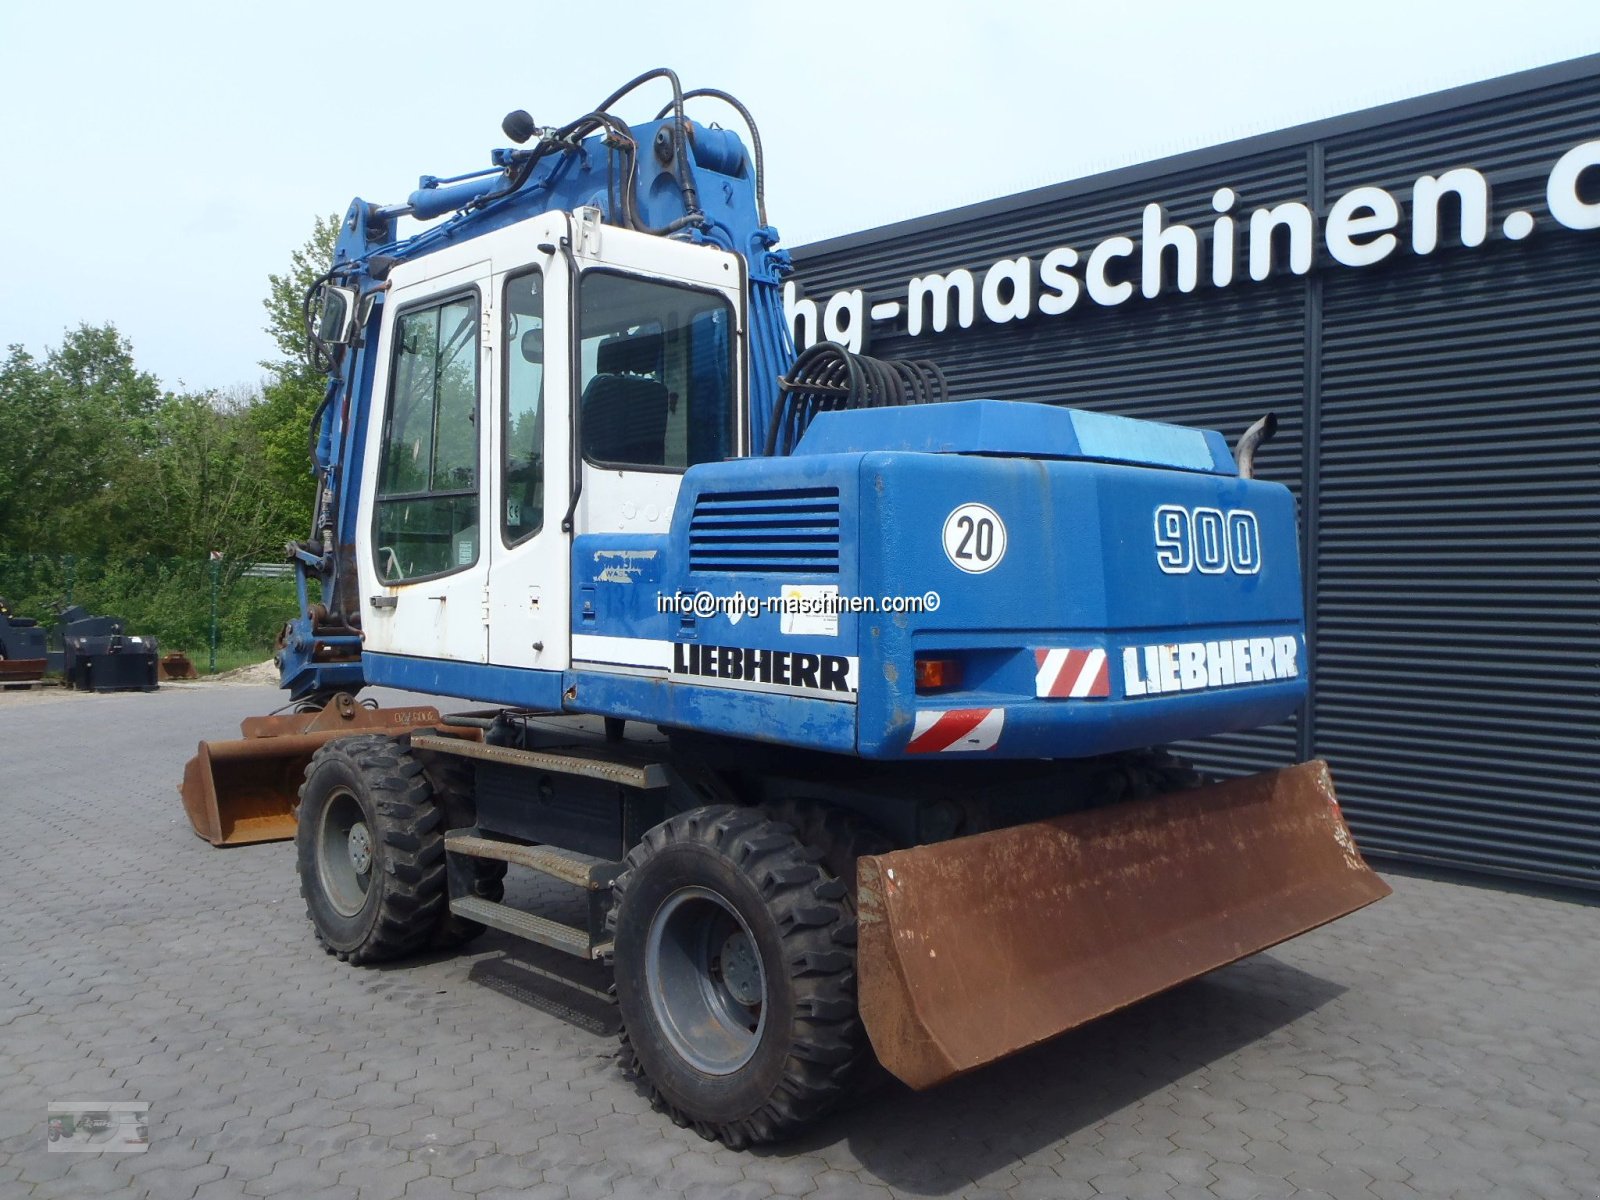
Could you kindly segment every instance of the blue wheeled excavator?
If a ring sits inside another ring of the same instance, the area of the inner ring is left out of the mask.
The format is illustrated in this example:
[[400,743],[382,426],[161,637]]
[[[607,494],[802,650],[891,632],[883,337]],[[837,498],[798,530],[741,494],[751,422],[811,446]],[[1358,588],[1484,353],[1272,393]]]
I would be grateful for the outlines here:
[[[342,961],[371,963],[496,929],[613,964],[627,1056],[659,1102],[703,1133],[735,1146],[781,1137],[826,1112],[870,1056],[914,1088],[934,1084],[1346,914],[1388,893],[1356,851],[1321,762],[1209,786],[1157,746],[1280,721],[1306,699],[1306,648],[1294,505],[1285,487],[1253,477],[1263,421],[1233,451],[1218,433],[1001,399],[954,400],[932,364],[875,360],[826,342],[795,355],[779,292],[791,264],[764,212],[760,136],[739,101],[660,70],[639,77],[576,120],[551,128],[512,112],[487,169],[422,183],[404,204],[351,203],[330,269],[306,297],[311,354],[330,382],[312,432],[318,497],[311,536],[291,547],[302,607],[279,643],[283,687],[315,712],[201,748],[183,789],[196,829],[216,843],[292,836],[315,936]],[[502,902],[510,865],[564,879],[588,895],[586,925],[562,925]],[[349,697],[368,684],[478,703],[472,711],[364,710]],[[615,109],[645,84],[671,93],[655,119],[627,124]],[[686,115],[716,101],[737,111],[751,138]]]

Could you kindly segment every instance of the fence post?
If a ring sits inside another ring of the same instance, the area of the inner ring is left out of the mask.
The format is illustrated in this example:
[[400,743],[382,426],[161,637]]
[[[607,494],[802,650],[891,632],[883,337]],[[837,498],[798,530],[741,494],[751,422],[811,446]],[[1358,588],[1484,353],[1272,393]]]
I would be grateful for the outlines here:
[[210,554],[210,608],[209,673],[215,675],[217,671],[217,652],[219,636],[218,621],[218,601],[221,554],[213,550]]

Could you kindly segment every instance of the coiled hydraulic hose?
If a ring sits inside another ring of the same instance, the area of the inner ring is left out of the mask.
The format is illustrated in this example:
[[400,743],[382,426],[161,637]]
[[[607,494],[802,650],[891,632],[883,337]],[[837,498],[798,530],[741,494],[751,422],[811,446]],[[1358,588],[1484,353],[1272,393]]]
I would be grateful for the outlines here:
[[940,402],[948,399],[948,383],[941,369],[931,362],[920,360],[883,360],[853,353],[836,343],[823,341],[800,353],[789,373],[779,380],[780,397],[767,433],[766,455],[791,454],[813,418],[822,412]]

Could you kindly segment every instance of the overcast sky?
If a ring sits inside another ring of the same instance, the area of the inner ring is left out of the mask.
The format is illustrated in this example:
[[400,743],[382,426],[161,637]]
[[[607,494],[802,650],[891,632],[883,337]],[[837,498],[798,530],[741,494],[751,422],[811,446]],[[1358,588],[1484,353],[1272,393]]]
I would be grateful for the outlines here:
[[[275,0],[270,4],[9,0],[0,11],[0,341],[41,353],[73,325],[111,321],[133,342],[138,362],[175,389],[255,386],[272,348],[262,329],[267,274],[284,269],[318,213],[342,213],[352,198],[401,201],[422,174],[449,175],[486,165],[505,111],[526,107],[541,124],[559,124],[589,110],[618,84],[651,66],[674,66],[687,86],[719,86],[740,96],[759,119],[767,153],[769,214],[789,246],[1599,51],[1600,5],[1593,0],[1499,3],[1386,0],[1093,3],[812,0],[806,3],[546,4],[391,0],[371,5]],[[621,111],[629,120],[652,117],[666,90],[662,91]]]

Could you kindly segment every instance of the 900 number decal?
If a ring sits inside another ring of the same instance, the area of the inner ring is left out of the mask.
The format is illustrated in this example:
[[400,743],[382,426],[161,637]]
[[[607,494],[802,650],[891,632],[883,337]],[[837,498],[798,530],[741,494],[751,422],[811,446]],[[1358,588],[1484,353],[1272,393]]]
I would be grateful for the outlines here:
[[1203,574],[1218,575],[1231,571],[1241,575],[1254,575],[1261,570],[1261,547],[1258,520],[1252,511],[1240,509],[1224,512],[1218,508],[1163,505],[1155,510],[1154,526],[1157,565],[1165,573],[1175,575],[1198,571]]

